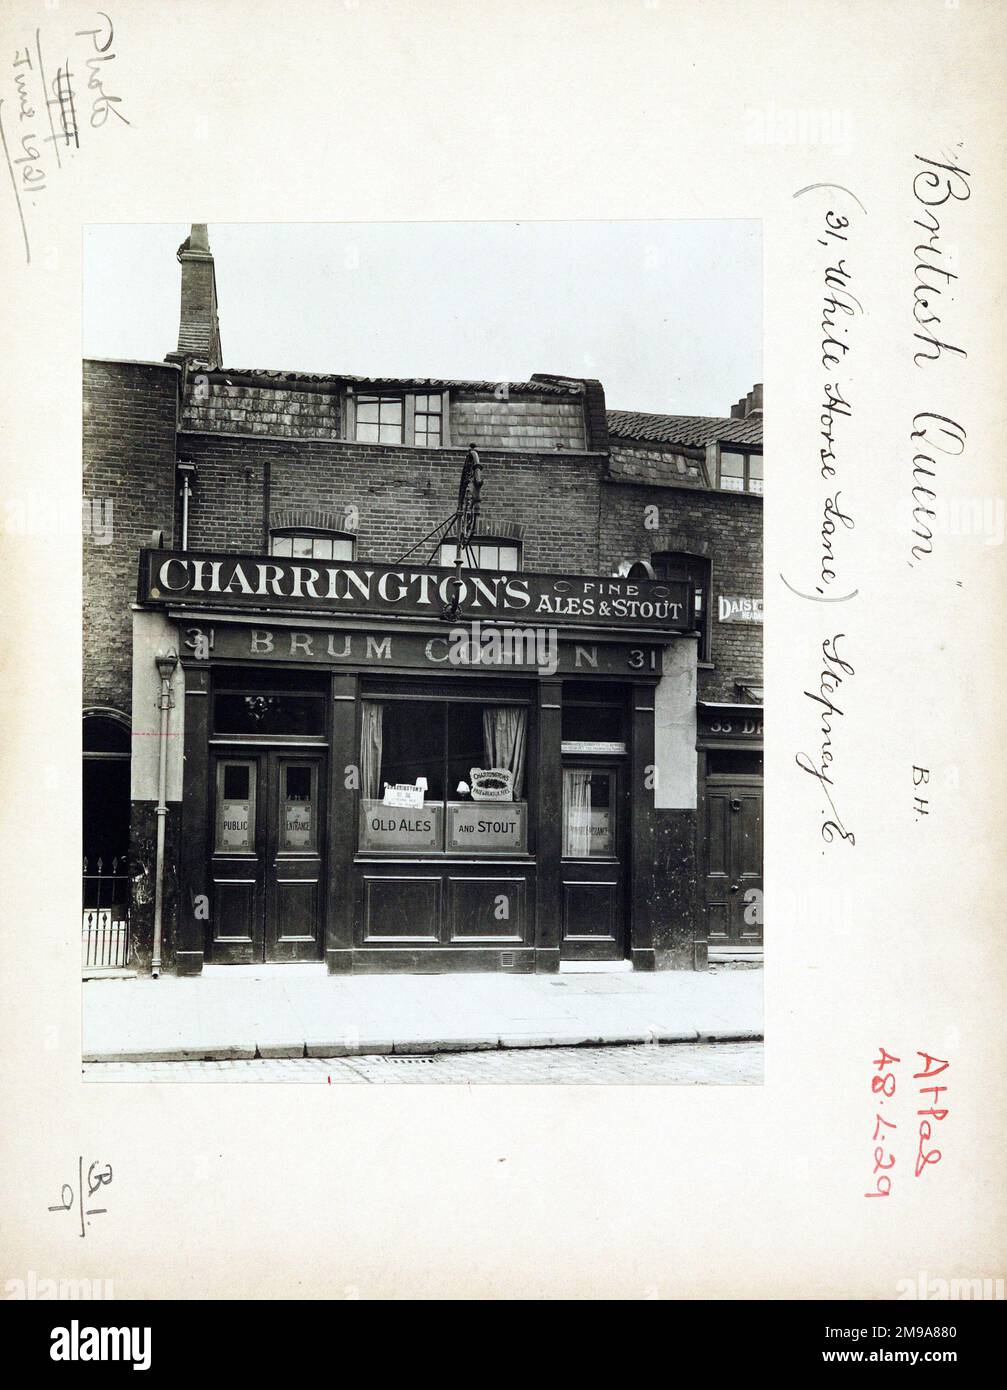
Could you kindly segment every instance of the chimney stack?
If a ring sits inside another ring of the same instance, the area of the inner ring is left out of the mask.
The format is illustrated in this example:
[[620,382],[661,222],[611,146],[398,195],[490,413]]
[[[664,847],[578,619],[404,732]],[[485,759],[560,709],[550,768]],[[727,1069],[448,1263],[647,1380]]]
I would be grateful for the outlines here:
[[756,383],[749,392],[731,407],[730,414],[730,419],[744,419],[754,413],[761,413],[763,409],[763,383]]
[[221,354],[214,263],[208,240],[207,224],[192,224],[190,235],[178,249],[177,258],[181,265],[181,288],[180,321],[177,351],[168,355],[169,360],[197,359],[214,367],[221,366]]

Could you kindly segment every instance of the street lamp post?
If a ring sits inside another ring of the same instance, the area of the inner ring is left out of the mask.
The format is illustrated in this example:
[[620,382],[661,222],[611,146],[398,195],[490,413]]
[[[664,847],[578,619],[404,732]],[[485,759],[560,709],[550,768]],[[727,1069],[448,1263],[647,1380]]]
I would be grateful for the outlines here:
[[177,652],[159,650],[156,655],[155,662],[160,678],[160,727],[158,773],[158,802],[156,810],[156,865],[153,948],[152,955],[152,977],[157,978],[160,974],[162,930],[165,833],[167,812],[166,795],[167,760],[167,742],[171,696],[170,683],[178,661]]

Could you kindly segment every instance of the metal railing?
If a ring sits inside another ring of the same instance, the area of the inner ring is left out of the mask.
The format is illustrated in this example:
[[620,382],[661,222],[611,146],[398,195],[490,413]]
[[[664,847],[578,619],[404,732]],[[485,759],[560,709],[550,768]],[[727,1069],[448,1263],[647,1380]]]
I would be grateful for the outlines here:
[[110,860],[99,856],[91,867],[87,858],[83,859],[82,967],[85,971],[126,968],[129,958],[129,886],[128,857],[124,855]]

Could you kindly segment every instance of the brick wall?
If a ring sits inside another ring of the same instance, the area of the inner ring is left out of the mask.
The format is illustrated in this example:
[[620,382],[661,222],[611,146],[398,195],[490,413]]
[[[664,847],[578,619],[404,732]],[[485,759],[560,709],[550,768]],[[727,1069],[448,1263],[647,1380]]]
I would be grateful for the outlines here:
[[[192,549],[263,552],[266,547],[267,514],[287,508],[321,507],[332,511],[355,505],[359,513],[357,558],[391,564],[455,509],[463,449],[426,450],[314,440],[288,442],[278,439],[237,438],[205,433],[182,433],[179,439],[179,452],[196,463],[198,472],[190,512],[189,538]],[[487,514],[500,515],[523,526],[523,568],[538,571],[595,573],[598,559],[598,507],[605,456],[567,453],[541,455],[492,451],[483,455],[483,506]],[[409,557],[416,563],[426,563],[433,541]]]
[[136,592],[138,553],[156,526],[172,537],[178,368],[134,363],[85,361],[83,389],[83,496],[101,504],[104,516],[112,503],[112,540],[103,545],[84,535],[83,636],[83,692],[85,705],[109,705],[129,714],[131,705],[132,598]]
[[[733,701],[741,698],[734,684],[737,679],[761,680],[763,636],[760,624],[719,622],[717,601],[720,595],[761,597],[763,590],[762,551],[762,500],[759,496],[714,491],[707,489],[659,487],[609,482],[603,490],[603,544],[599,559],[602,573],[608,572],[625,559],[647,559],[659,551],[679,551],[709,557],[711,564],[711,654],[713,669],[699,669],[699,698],[706,700]],[[656,528],[647,525],[648,520],[657,522]]]

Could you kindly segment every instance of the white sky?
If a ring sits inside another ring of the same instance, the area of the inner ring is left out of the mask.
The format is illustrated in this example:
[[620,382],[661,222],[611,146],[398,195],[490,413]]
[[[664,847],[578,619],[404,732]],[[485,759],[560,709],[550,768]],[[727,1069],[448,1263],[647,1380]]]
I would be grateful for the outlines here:
[[[727,416],[731,404],[761,379],[762,300],[761,223],[749,220],[696,221],[477,223],[209,224],[209,241],[215,260],[224,366],[364,375],[524,380],[537,371],[600,378],[609,408]],[[87,226],[84,237],[83,347],[85,356],[159,360],[177,344],[180,271],[174,252],[190,230],[186,224]]]

